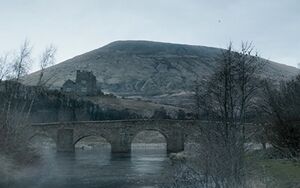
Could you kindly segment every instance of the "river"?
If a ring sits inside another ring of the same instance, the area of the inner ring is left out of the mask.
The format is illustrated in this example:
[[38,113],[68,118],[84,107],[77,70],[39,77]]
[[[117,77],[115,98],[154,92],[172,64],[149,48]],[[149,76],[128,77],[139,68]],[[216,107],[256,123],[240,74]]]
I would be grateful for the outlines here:
[[7,187],[18,188],[102,188],[140,188],[163,187],[169,183],[170,179],[170,173],[171,163],[167,156],[165,145],[161,144],[133,144],[131,154],[111,154],[109,147],[105,147],[90,149],[76,149],[76,153],[58,153],[51,149],[43,149],[42,161],[39,165],[27,169],[20,172],[18,179],[6,184]]

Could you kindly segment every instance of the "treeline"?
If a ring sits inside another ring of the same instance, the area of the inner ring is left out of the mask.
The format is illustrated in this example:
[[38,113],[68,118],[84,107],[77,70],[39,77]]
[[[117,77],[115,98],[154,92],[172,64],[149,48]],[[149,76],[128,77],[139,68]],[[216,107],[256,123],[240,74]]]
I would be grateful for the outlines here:
[[105,109],[100,106],[89,101],[83,99],[75,95],[66,94],[56,90],[49,90],[46,88],[39,86],[25,86],[17,82],[13,81],[2,81],[0,84],[0,94],[1,98],[0,101],[2,105],[4,102],[11,94],[13,89],[18,88],[18,91],[12,100],[11,107],[16,108],[16,110],[20,112],[23,111],[28,113],[28,121],[41,122],[66,121],[84,121],[107,120],[134,119],[143,118],[139,115],[131,112],[127,109],[122,110],[118,110],[105,108]]

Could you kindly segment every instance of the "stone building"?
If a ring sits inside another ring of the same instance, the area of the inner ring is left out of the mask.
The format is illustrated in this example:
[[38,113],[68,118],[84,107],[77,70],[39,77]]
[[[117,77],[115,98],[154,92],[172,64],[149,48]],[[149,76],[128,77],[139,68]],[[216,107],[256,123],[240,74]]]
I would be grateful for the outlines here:
[[76,74],[76,78],[75,82],[71,80],[70,79],[65,82],[62,87],[62,91],[69,93],[75,93],[79,95],[86,96],[93,96],[97,94],[97,89],[96,78],[93,74],[92,72],[86,71],[77,70]]

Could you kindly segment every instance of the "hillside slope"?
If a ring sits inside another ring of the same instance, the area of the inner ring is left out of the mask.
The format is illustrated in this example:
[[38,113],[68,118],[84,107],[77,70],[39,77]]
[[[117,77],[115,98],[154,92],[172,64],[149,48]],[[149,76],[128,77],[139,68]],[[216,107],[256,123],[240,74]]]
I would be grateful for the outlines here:
[[[213,72],[217,64],[215,60],[217,56],[221,53],[221,49],[208,47],[166,43],[145,41],[116,41],[103,47],[75,57],[46,69],[44,79],[48,81],[52,88],[60,88],[63,83],[68,79],[75,79],[76,70],[87,70],[93,72],[102,88],[105,92],[109,92],[119,96],[133,97],[139,97],[149,99],[158,100],[158,102],[172,103],[172,101],[166,101],[161,99],[179,98],[184,99],[182,96],[189,96],[193,90],[193,86],[196,80]],[[265,68],[264,76],[271,77],[275,79],[282,78],[287,78],[295,75],[298,71],[296,68],[272,62],[268,62]],[[25,84],[34,85],[38,79],[39,72],[35,72],[26,77],[24,81]]]

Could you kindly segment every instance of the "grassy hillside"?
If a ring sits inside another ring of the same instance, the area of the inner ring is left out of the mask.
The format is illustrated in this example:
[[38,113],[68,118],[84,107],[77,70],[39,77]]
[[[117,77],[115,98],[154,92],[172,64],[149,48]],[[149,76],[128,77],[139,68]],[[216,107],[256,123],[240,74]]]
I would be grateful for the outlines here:
[[[218,63],[216,59],[221,53],[223,49],[208,47],[145,41],[118,41],[109,44],[103,47],[78,56],[48,68],[45,71],[44,78],[52,88],[60,88],[67,79],[75,80],[75,75],[77,70],[83,70],[92,71],[103,91],[119,96],[134,98],[140,97],[146,99],[153,100],[159,103],[176,105],[182,103],[186,104],[186,100],[191,98],[191,93],[193,92],[196,81],[213,73]],[[269,61],[266,65],[262,76],[277,79],[286,79],[297,74],[298,70],[296,68]],[[39,71],[31,74],[24,79],[25,84],[33,85],[37,83]]]

